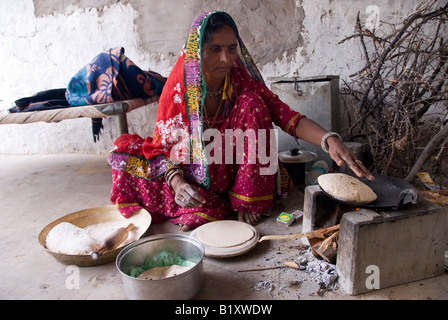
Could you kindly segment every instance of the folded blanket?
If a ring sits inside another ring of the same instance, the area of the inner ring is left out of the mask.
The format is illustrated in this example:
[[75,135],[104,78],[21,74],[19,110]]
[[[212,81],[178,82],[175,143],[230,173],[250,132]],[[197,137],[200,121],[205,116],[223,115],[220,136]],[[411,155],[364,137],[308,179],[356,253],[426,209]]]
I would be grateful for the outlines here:
[[[102,104],[117,101],[138,98],[147,99],[161,94],[166,79],[159,74],[151,71],[143,71],[134,63],[124,55],[125,50],[121,47],[117,47],[103,52],[99,54],[88,64],[79,70],[77,74],[71,79],[68,85],[66,93],[66,97],[71,106],[76,106],[94,104]],[[92,120],[94,140],[95,142],[99,139],[99,135],[102,128],[102,118]]]
[[93,104],[102,104],[111,102],[136,98],[142,98],[147,99],[160,94],[167,79],[157,73],[149,71],[143,71],[128,58],[124,54],[124,48],[119,47],[102,52],[98,55],[88,64],[79,70],[78,72],[70,81],[67,88],[66,97],[71,106],[75,106]]
[[9,109],[9,112],[14,113],[28,111],[48,110],[61,108],[70,107],[70,105],[67,100],[65,96],[66,88],[62,88],[60,89],[52,89],[38,92],[32,96],[19,99],[15,101],[15,107]]

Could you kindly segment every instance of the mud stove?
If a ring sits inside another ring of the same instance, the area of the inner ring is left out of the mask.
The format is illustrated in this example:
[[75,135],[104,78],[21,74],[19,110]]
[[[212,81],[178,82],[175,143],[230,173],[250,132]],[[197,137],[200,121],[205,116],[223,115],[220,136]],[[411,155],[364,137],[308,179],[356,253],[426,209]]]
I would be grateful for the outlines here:
[[[446,249],[447,209],[427,201],[421,200],[401,206],[398,210],[384,210],[349,207],[342,205],[326,195],[319,186],[308,186],[305,190],[303,227],[302,233],[339,224],[340,228],[336,261],[336,265],[339,276],[339,284],[346,293],[354,295],[440,275],[444,272],[444,253]],[[302,239],[308,244],[307,238]]]

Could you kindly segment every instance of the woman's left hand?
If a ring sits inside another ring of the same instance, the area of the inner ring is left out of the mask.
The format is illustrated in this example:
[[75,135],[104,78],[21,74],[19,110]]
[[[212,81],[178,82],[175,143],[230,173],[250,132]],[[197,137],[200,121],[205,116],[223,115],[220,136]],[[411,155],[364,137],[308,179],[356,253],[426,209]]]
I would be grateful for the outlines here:
[[171,184],[175,195],[174,199],[177,204],[185,208],[201,207],[205,203],[205,199],[200,195],[195,186],[191,184],[187,181],[179,174],[178,174],[173,177]]
[[329,153],[331,157],[336,163],[338,166],[342,166],[345,163],[359,178],[364,176],[371,181],[375,180],[374,176],[367,170],[360,160],[358,160],[351,150],[339,139],[336,137],[331,137],[327,139],[327,143],[329,148]]

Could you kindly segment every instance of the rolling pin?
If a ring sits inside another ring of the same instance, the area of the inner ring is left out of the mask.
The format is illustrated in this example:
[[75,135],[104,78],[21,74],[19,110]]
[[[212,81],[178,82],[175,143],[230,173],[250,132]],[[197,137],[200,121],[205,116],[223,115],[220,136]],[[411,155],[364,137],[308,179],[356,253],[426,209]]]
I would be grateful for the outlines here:
[[128,236],[130,231],[135,228],[134,224],[130,223],[127,227],[123,227],[119,228],[109,235],[104,241],[101,247],[97,250],[91,253],[91,259],[96,260],[100,257],[98,256],[109,250],[114,249],[117,247],[126,240]]

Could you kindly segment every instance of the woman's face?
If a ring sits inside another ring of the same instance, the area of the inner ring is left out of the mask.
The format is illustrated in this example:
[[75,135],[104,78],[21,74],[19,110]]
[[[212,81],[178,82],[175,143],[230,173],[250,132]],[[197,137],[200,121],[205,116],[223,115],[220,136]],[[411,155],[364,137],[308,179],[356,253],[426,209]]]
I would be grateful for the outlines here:
[[203,46],[202,51],[202,69],[206,84],[214,84],[223,81],[225,77],[229,72],[238,55],[238,41],[232,28],[228,26],[223,26],[214,33],[213,33],[211,41]]

